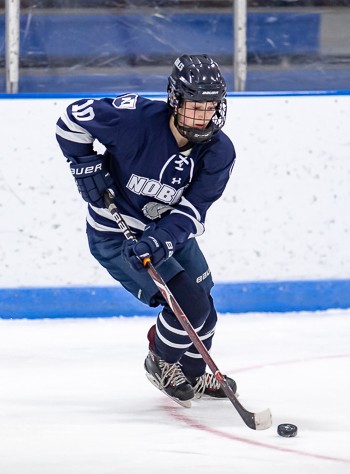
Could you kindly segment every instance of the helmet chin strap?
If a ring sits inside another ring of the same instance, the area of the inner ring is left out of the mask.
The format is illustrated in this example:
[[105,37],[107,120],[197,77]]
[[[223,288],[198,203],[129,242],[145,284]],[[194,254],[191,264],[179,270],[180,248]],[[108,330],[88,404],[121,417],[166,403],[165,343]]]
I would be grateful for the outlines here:
[[215,129],[212,120],[205,129],[198,129],[193,127],[189,127],[184,125],[180,125],[178,121],[178,115],[177,110],[174,110],[173,117],[174,115],[174,124],[176,128],[181,135],[188,140],[193,143],[206,143],[210,141],[213,135]]

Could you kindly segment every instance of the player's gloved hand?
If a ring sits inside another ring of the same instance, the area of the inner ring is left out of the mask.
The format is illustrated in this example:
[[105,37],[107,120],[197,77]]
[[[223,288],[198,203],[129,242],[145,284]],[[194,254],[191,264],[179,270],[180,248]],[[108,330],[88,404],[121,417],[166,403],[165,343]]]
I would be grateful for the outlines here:
[[79,192],[85,201],[97,207],[103,208],[105,207],[103,195],[107,188],[111,188],[116,193],[116,188],[112,178],[105,165],[103,158],[99,155],[93,155],[90,160],[84,160],[84,163],[76,164],[70,163],[71,172],[75,179]]
[[150,258],[153,265],[157,267],[173,255],[174,249],[174,245],[168,232],[163,229],[160,229],[153,223],[147,227],[142,236],[137,243],[130,240],[126,240],[123,242],[122,253],[125,261],[129,263],[132,268],[139,271],[146,268],[142,263],[145,258]]

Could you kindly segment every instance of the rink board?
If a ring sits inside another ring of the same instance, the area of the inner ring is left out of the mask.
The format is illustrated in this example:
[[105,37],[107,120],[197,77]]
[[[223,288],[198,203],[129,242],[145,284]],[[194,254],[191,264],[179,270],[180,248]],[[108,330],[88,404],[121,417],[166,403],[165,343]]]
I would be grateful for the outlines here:
[[[17,319],[26,318],[30,319],[53,318],[80,318],[126,316],[153,316],[157,314],[157,309],[148,307],[137,300],[121,287],[67,287],[45,288],[12,288],[0,289],[0,318],[7,319]],[[223,313],[276,312],[309,311],[350,308],[350,279],[341,280],[326,280],[222,283],[216,284],[212,291],[217,311]]]

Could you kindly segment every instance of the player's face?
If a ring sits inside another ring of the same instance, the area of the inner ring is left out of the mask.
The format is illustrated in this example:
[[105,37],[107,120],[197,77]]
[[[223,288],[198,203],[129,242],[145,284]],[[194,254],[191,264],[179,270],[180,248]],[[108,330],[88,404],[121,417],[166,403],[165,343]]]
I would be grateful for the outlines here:
[[185,100],[182,106],[178,110],[178,123],[183,126],[201,129],[205,129],[214,115],[216,108],[216,102],[196,102]]

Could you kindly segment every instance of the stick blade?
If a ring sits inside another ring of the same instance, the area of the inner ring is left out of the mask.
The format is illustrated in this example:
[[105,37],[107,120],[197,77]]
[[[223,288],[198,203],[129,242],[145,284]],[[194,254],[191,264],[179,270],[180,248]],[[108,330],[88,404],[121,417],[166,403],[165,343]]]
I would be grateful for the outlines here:
[[265,430],[271,427],[272,425],[272,415],[270,410],[266,408],[266,410],[254,414],[255,428],[257,430]]

